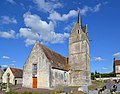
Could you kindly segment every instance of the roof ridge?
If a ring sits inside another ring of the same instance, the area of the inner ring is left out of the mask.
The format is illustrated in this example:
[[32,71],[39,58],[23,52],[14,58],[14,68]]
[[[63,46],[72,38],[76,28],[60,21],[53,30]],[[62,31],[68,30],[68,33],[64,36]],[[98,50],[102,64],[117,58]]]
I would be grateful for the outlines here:
[[55,53],[67,59],[68,58],[58,53],[47,47],[39,43],[40,45],[41,46],[42,46]]
[[24,69],[16,68],[11,68],[10,66],[10,69],[15,69],[22,70]]

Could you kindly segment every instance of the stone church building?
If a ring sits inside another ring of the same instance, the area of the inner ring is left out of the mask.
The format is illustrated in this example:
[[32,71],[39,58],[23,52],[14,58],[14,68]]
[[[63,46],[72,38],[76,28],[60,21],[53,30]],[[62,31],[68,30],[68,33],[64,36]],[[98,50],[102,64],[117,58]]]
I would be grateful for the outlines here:
[[23,74],[23,82],[22,86],[24,87],[35,88],[44,88],[48,89],[63,86],[81,86],[88,85],[91,83],[90,68],[90,54],[89,47],[88,28],[86,24],[86,26],[82,26],[82,20],[79,12],[78,14],[78,19],[73,29],[69,38],[69,57],[67,58],[57,53],[52,50],[41,44],[37,41],[36,42],[25,64],[24,63]]

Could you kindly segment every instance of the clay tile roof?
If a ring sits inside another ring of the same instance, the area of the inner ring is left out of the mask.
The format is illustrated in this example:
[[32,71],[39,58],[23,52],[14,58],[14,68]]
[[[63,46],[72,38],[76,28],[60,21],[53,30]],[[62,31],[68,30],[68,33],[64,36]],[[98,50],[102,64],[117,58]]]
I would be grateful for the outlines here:
[[116,66],[120,65],[120,60],[116,60],[114,61],[115,65]]
[[21,69],[14,68],[10,68],[12,72],[16,79],[17,78],[22,78],[23,76],[23,70]]
[[41,44],[39,44],[40,46],[40,48],[41,46],[46,56],[51,62],[52,67],[55,68],[65,70],[69,70],[66,68],[68,65],[68,64],[67,60],[68,62],[67,58],[66,58],[63,56],[53,51],[45,46]]

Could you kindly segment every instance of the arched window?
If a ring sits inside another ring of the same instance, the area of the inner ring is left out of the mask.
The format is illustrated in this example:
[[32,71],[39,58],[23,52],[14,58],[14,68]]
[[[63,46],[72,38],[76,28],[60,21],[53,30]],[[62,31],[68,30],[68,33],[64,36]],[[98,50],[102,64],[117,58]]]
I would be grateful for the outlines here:
[[66,83],[67,79],[67,74],[68,73],[64,72],[64,80]]

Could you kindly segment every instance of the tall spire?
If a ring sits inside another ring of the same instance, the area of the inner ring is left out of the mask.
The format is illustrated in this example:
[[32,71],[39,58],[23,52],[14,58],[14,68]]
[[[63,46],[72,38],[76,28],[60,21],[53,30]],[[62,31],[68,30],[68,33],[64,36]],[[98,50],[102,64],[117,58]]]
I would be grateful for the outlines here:
[[82,18],[80,14],[80,8],[78,11],[78,22],[79,26],[82,26]]

